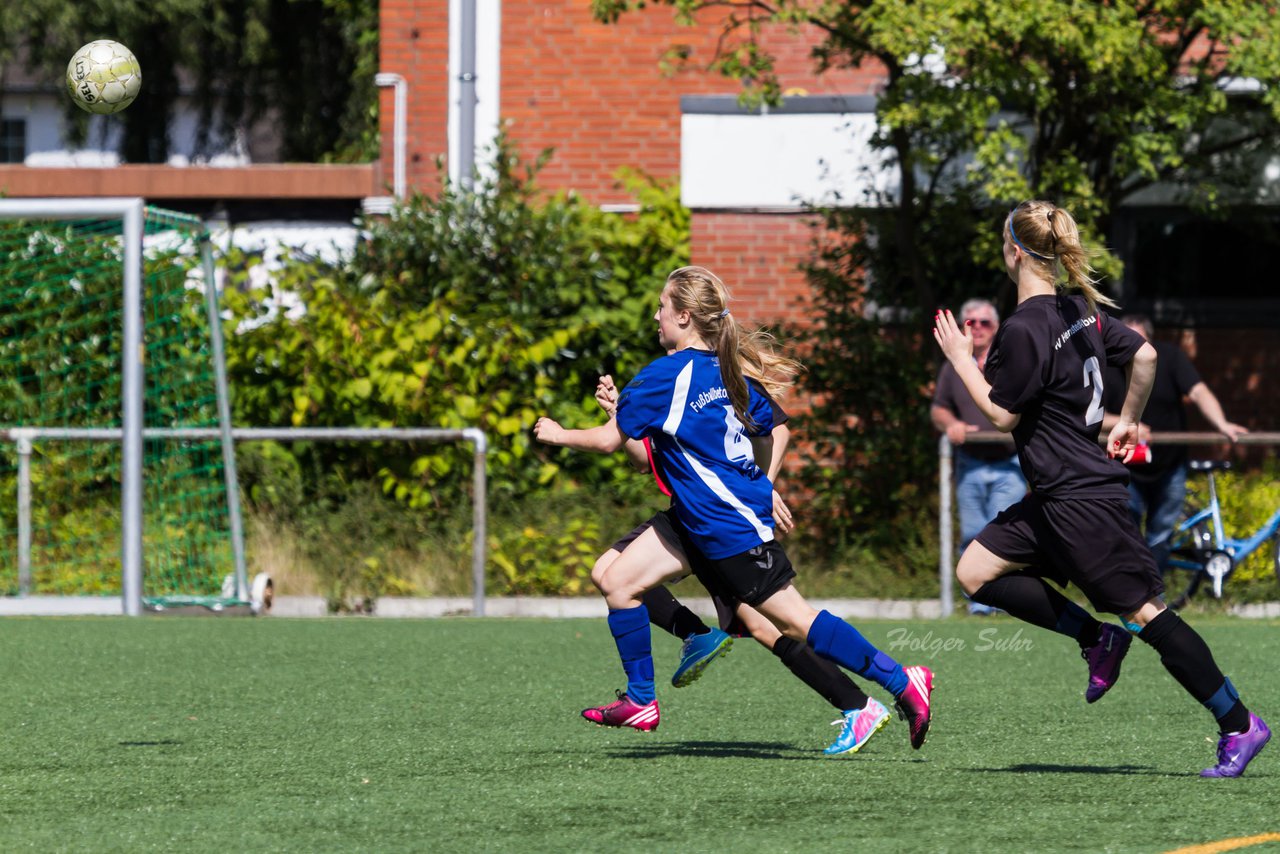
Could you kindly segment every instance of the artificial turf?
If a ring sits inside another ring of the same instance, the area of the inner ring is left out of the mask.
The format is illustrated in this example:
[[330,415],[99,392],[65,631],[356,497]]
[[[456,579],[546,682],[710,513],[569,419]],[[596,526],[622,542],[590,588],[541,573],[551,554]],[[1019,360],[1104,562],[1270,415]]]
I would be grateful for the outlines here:
[[[1094,706],[1084,704],[1085,667],[1072,643],[1003,618],[860,625],[868,637],[905,663],[927,664],[936,670],[935,727],[921,752],[909,749],[904,722],[895,720],[854,757],[826,759],[819,750],[836,735],[835,712],[753,642],[743,639],[697,683],[679,691],[659,682],[662,724],[654,734],[598,728],[579,718],[580,708],[605,702],[623,681],[603,620],[164,618],[9,618],[0,620],[0,850],[145,851],[837,851],[1165,851],[1193,844],[1280,832],[1280,742],[1272,745],[1239,780],[1199,780],[1197,773],[1214,759],[1212,719],[1167,676],[1151,649],[1135,642],[1118,687]],[[1249,705],[1280,725],[1280,680],[1275,676],[1276,622],[1195,620]],[[675,639],[654,637],[659,673],[668,676],[679,652]]]

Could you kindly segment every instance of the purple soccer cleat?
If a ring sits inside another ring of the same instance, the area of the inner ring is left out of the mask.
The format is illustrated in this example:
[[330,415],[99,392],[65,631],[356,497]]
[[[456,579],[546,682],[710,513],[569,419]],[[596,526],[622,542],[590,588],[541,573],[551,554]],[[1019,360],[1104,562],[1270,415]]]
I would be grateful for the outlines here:
[[1214,767],[1204,769],[1199,776],[1207,778],[1232,778],[1240,776],[1248,765],[1252,761],[1268,742],[1271,733],[1266,723],[1260,718],[1251,712],[1249,716],[1249,728],[1244,732],[1224,735],[1220,737],[1217,749],[1218,762]]
[[1097,643],[1081,652],[1089,668],[1089,680],[1085,695],[1086,702],[1094,703],[1113,687],[1119,679],[1121,664],[1132,642],[1132,637],[1124,630],[1109,623],[1103,623]]
[[621,691],[616,691],[617,701],[603,706],[584,709],[581,714],[584,718],[600,726],[619,727],[628,727],[643,731],[653,731],[658,727],[660,719],[659,708],[656,700],[643,705],[634,702],[628,695]]

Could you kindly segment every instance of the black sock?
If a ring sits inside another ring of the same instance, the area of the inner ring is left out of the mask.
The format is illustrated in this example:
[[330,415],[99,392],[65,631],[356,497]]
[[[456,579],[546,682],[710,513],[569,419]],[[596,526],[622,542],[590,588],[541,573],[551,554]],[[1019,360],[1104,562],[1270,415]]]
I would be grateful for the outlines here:
[[836,665],[814,652],[808,645],[783,636],[775,644],[772,651],[788,668],[791,672],[841,712],[864,708],[868,699],[867,695]]
[[972,594],[971,598],[976,602],[998,608],[1023,621],[1074,638],[1082,648],[1092,646],[1097,642],[1101,624],[1090,614],[1037,577],[1020,572],[1013,572],[999,577],[985,584]]
[[1222,732],[1242,732],[1249,727],[1248,710],[1240,700],[1229,680],[1220,671],[1207,644],[1175,611],[1167,608],[1141,630],[1138,637],[1157,651],[1164,666],[1189,694],[1213,713]]
[[711,630],[701,619],[676,599],[672,593],[664,586],[660,585],[644,593],[641,598],[649,613],[651,623],[681,639],[687,639],[690,635],[707,633]]

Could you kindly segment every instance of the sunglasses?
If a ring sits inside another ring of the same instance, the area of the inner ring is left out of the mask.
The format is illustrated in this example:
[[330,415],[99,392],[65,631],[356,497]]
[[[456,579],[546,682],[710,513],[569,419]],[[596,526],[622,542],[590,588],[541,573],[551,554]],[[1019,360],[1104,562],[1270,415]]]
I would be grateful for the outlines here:
[[976,326],[986,328],[994,328],[995,322],[989,319],[970,319],[965,321],[965,325]]

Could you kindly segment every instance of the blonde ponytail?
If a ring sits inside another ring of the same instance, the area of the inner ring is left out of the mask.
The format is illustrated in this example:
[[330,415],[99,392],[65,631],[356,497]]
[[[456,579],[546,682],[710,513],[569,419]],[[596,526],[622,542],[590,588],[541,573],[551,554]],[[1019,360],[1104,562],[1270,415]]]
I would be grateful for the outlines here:
[[1035,200],[1019,204],[1010,214],[1006,221],[1006,229],[1012,242],[1025,252],[1031,263],[1040,265],[1051,280],[1057,283],[1059,263],[1066,276],[1064,287],[1080,290],[1092,311],[1100,304],[1115,308],[1119,306],[1097,287],[1101,280],[1089,263],[1090,252],[1081,243],[1077,224],[1069,212],[1047,201]]
[[688,311],[693,325],[701,338],[714,348],[719,360],[721,376],[738,420],[752,430],[756,426],[749,414],[750,397],[747,376],[759,382],[770,395],[775,395],[789,387],[800,368],[799,362],[778,355],[774,349],[775,342],[772,336],[760,331],[748,331],[738,323],[728,308],[730,296],[728,289],[716,275],[703,267],[689,266],[675,270],[668,276],[668,294],[676,311]]

